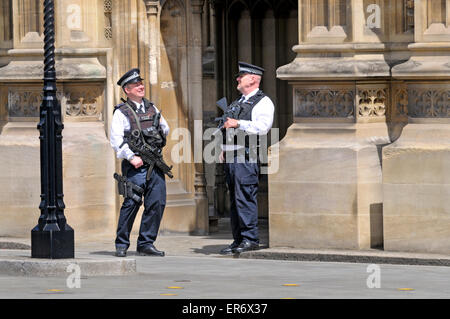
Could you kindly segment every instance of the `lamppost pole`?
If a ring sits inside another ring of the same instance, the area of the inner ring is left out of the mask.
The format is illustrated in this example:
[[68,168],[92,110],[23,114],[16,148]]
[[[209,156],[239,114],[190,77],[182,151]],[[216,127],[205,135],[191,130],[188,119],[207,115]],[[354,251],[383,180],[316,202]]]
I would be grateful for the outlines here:
[[62,133],[63,127],[61,113],[61,107],[56,95],[55,45],[54,0],[44,0],[44,78],[43,99],[40,109],[40,121],[37,128],[40,132],[41,188],[41,202],[39,208],[41,212],[37,225],[31,232],[32,258],[48,258],[53,259],[74,258],[74,230],[67,224],[64,214],[65,205],[63,200],[62,155]]

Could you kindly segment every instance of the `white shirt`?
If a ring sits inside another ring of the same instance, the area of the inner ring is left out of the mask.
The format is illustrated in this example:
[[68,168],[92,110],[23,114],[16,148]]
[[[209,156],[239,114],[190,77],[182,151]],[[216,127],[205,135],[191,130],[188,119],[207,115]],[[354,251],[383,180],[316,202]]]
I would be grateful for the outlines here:
[[[269,132],[272,127],[273,123],[274,113],[275,108],[273,103],[269,97],[265,96],[253,107],[251,115],[251,120],[239,120],[239,129],[244,131],[249,134],[265,135]],[[236,145],[222,145],[222,149],[225,151],[229,151],[236,150],[242,148],[242,146]],[[247,95],[243,95],[244,101],[246,101],[253,96],[259,91],[259,87]]]
[[[128,118],[120,111],[116,111],[113,116],[111,125],[110,138],[110,143],[117,155],[117,158],[130,160],[134,154],[129,148],[128,144],[123,144],[124,136],[124,131],[130,130],[131,126]],[[166,136],[169,134],[170,129],[167,122],[161,114],[160,125],[163,132]],[[133,101],[137,107],[137,111],[141,107],[143,107],[143,102],[140,104]],[[155,105],[156,112],[160,113],[159,112]]]
[[[243,130],[249,134],[254,134],[263,135],[267,134],[273,125],[274,111],[275,108],[273,103],[269,97],[266,96],[256,104],[252,110],[251,117],[251,121],[245,120],[239,120],[240,125],[239,129]],[[259,87],[246,96],[243,94],[244,102],[256,94],[259,90]]]

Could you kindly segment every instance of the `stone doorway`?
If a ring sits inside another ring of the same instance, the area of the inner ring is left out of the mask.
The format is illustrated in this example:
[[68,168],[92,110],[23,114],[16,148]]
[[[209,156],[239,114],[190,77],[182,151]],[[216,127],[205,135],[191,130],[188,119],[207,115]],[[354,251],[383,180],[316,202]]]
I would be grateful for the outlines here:
[[[230,101],[234,100],[239,93],[236,89],[236,82],[234,76],[237,72],[238,61],[244,61],[263,67],[266,71],[260,88],[272,99],[276,107],[276,112],[273,127],[279,129],[279,138],[282,139],[293,120],[292,113],[292,90],[287,82],[278,80],[276,73],[278,67],[290,63],[296,55],[291,48],[298,43],[298,1],[290,0],[272,1],[252,0],[240,1],[224,0],[214,2],[216,34],[216,66],[217,94],[218,98],[225,96]],[[216,210],[222,218],[228,216],[227,198],[222,195],[226,189],[223,176],[223,171],[222,167],[217,167],[215,187]],[[258,197],[259,219],[268,219],[268,190],[267,175],[261,174],[260,179],[260,187]],[[271,140],[269,136],[269,145]]]

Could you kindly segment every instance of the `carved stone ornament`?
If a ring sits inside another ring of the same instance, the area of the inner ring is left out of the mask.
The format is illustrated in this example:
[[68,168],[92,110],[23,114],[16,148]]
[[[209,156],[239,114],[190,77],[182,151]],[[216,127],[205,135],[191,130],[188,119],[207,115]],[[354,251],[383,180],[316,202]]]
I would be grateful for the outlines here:
[[[57,91],[57,97],[65,114],[66,119],[69,118],[76,120],[101,120],[103,111],[102,98],[102,87],[96,86],[90,88],[82,87],[74,87],[68,86]],[[20,87],[22,88],[10,89],[8,92],[8,115],[10,119],[18,119],[39,117],[39,113],[43,98],[43,94],[41,88],[30,88]]]
[[107,40],[108,40],[112,39],[113,35],[112,28],[112,0],[104,0],[104,6],[105,24],[104,35]]
[[409,116],[417,118],[450,118],[450,88],[446,88],[411,88],[408,90],[408,94]]
[[346,118],[354,116],[354,98],[355,94],[353,89],[349,88],[337,89],[301,89],[299,88],[295,90],[295,117],[319,117],[317,118],[329,117]]
[[102,93],[100,87],[95,87],[91,88],[81,89],[77,88],[68,90],[65,95],[66,99],[66,107],[65,111],[66,117],[72,118],[91,117],[101,118],[102,108],[100,101],[100,98]]
[[41,91],[23,91],[9,90],[8,97],[8,114],[10,118],[21,117],[39,117],[39,110],[41,102],[42,102],[43,94]]
[[367,89],[358,91],[358,111],[360,117],[381,117],[385,116],[386,112],[387,93],[387,89],[381,88],[377,89]]
[[400,87],[395,89],[393,94],[393,98],[394,116],[407,116],[408,114],[408,92],[406,86],[404,86],[404,85]]

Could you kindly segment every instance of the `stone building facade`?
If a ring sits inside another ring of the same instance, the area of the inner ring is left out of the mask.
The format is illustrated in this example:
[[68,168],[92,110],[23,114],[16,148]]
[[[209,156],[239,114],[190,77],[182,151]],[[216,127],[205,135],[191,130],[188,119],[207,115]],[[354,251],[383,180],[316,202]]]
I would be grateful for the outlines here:
[[270,242],[272,246],[285,246],[321,248],[367,249],[377,247],[392,250],[448,253],[450,249],[449,167],[450,153],[449,143],[450,103],[450,1],[432,0],[399,1],[349,0],[299,1],[299,43],[292,48],[298,56],[290,63],[277,69],[277,78],[290,82],[293,90],[293,123],[279,146],[280,170],[269,178]]
[[[259,200],[260,218],[268,218],[270,246],[286,246],[304,248],[383,249],[424,252],[449,252],[450,220],[450,119],[450,0],[66,0],[56,0],[56,42],[58,93],[64,116],[64,189],[67,219],[80,239],[98,235],[113,237],[120,205],[112,175],[120,167],[107,140],[113,107],[123,95],[115,82],[128,68],[139,67],[145,80],[147,95],[162,111],[173,131],[163,156],[174,165],[174,180],[168,180],[168,201],[161,231],[206,234],[213,231],[216,219],[227,215],[228,206],[222,166],[195,161],[178,163],[172,160],[171,152],[186,137],[190,147],[182,149],[195,159],[203,130],[215,125],[213,119],[218,113],[214,102],[225,95],[230,100],[237,96],[234,77],[238,60],[254,63],[267,69],[261,86],[276,104],[275,127],[279,129],[280,142],[273,144],[268,158],[280,164],[276,173],[261,176]],[[4,0],[0,7],[0,146],[3,162],[0,171],[0,236],[27,236],[39,216],[39,141],[36,127],[42,90],[43,0]],[[192,134],[188,137],[175,134],[178,128],[187,128]]]
[[[79,0],[57,0],[55,4],[56,44],[56,66],[58,82],[58,95],[64,116],[63,146],[64,186],[67,219],[80,239],[96,236],[114,236],[121,199],[117,196],[113,173],[121,168],[110,146],[108,138],[114,105],[119,103],[123,93],[116,83],[123,73],[134,67],[140,67],[147,89],[147,97],[160,108],[173,131],[178,127],[193,130],[195,121],[202,119],[202,51],[202,14],[205,1]],[[0,232],[2,236],[26,236],[37,217],[39,197],[39,142],[36,127],[42,89],[43,67],[43,0],[20,0],[16,1],[2,1],[0,19],[5,28],[0,41],[1,138],[0,145],[4,160],[1,171],[1,198],[2,206]],[[164,155],[173,165],[174,180],[167,180],[168,198],[167,207],[161,227],[162,231],[204,234],[208,232],[208,206],[203,164],[174,163],[170,160],[173,147],[182,137],[175,140],[169,138]],[[192,136],[192,146],[196,142]]]

